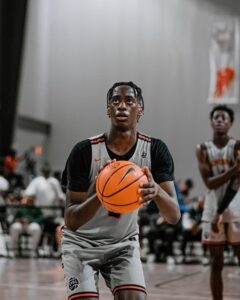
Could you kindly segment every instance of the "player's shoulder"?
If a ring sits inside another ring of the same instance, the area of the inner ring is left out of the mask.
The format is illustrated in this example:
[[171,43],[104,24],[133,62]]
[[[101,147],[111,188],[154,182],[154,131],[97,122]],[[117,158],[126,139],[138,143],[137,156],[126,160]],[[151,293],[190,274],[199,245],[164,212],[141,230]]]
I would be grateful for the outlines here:
[[102,133],[91,137],[88,139],[91,145],[93,145],[105,142],[105,135],[106,134]]
[[240,149],[240,139],[233,137],[230,138],[235,142],[235,148]]
[[150,136],[150,135],[140,132],[138,132],[138,138],[141,140],[151,143],[153,146],[158,145],[166,145],[164,141],[162,139]]
[[80,151],[80,152],[89,150],[90,147],[91,149],[91,145],[95,144],[101,141],[104,136],[102,133],[101,135],[97,135],[92,137],[87,138],[76,143],[73,147],[73,151]]
[[153,151],[155,149],[161,150],[162,149],[168,149],[168,147],[165,141],[162,139],[158,137],[151,137],[151,143]]
[[152,158],[157,157],[161,157],[167,159],[168,159],[172,156],[171,155],[169,148],[163,139],[155,137],[152,137],[151,140],[151,152]]
[[69,159],[73,159],[72,158],[80,155],[84,155],[84,153],[92,152],[91,151],[91,143],[89,139],[87,139],[89,138],[85,139],[76,143],[75,143],[70,152]]
[[146,141],[144,142],[149,142],[149,144],[152,140],[152,137],[144,133],[140,132],[138,132],[138,139],[141,140]]
[[92,150],[91,149],[92,146],[100,143],[105,142],[105,136],[103,132],[102,134],[96,135],[85,139],[78,142],[74,145],[72,149],[72,153],[91,153]]

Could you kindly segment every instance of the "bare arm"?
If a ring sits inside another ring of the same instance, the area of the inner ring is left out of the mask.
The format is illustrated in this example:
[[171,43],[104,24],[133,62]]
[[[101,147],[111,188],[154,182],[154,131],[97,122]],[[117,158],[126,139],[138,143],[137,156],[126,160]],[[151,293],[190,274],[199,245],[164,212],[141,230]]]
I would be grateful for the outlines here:
[[207,149],[206,149],[205,145],[198,145],[196,151],[196,155],[197,157],[199,170],[202,178],[205,184],[210,190],[219,188],[221,186],[229,180],[239,172],[240,168],[240,164],[236,162],[229,170],[216,176],[213,176],[210,164],[208,157]]
[[176,194],[174,183],[172,181],[168,181],[158,184],[154,181],[151,173],[148,168],[144,168],[144,171],[148,178],[149,183],[140,185],[140,192],[142,195],[140,202],[147,202],[151,200],[154,200],[160,211],[162,216],[165,218],[168,223],[172,224],[176,224],[179,220],[181,216],[179,207]]
[[93,218],[101,206],[101,204],[96,195],[96,194],[88,198],[87,197],[87,193],[85,192],[73,192],[68,190],[67,193],[66,201],[65,218],[65,223],[67,227],[71,230],[75,231],[80,227],[86,223],[92,218]]
[[[219,203],[217,212],[218,214],[222,214],[224,211],[229,205],[235,196],[239,188],[240,184],[240,174],[238,171],[238,174],[232,177],[230,182],[228,186],[225,194],[223,198],[220,203]],[[240,142],[238,141],[235,146],[235,152],[236,164],[240,164]]]

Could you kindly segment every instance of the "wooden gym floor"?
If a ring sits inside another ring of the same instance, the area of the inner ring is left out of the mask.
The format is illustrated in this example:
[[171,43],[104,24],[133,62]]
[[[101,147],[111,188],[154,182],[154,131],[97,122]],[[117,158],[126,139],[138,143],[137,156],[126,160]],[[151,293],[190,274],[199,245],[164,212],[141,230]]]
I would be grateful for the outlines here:
[[[63,272],[61,268],[61,259],[34,259],[30,258],[26,259],[10,259],[2,257],[0,260],[0,300],[13,300],[17,299],[22,300],[66,300],[65,288],[63,278]],[[145,263],[144,269],[148,293],[148,300],[172,300],[179,299],[204,300],[211,299],[208,282],[209,280],[209,266],[202,266],[201,264],[193,265],[173,265],[150,263]],[[235,266],[225,266],[223,275],[225,284],[224,300],[240,300],[240,270]],[[112,296],[101,279],[100,284],[100,299],[105,300],[113,300]]]

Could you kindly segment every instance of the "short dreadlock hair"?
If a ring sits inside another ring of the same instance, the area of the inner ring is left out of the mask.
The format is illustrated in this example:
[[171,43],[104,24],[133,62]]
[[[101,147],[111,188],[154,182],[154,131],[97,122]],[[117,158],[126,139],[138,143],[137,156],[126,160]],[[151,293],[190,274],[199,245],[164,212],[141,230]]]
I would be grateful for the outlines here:
[[220,104],[215,106],[214,106],[211,112],[210,113],[210,120],[212,120],[213,116],[215,111],[221,111],[219,110],[227,112],[230,118],[232,124],[234,121],[234,111],[229,107],[226,105]]
[[142,91],[140,87],[139,87],[131,81],[129,82],[116,82],[109,90],[107,94],[107,106],[109,106],[111,98],[112,98],[113,92],[116,87],[121,86],[127,86],[131,87],[134,91],[135,96],[137,97],[140,104],[143,109],[144,109],[144,101],[142,95]]

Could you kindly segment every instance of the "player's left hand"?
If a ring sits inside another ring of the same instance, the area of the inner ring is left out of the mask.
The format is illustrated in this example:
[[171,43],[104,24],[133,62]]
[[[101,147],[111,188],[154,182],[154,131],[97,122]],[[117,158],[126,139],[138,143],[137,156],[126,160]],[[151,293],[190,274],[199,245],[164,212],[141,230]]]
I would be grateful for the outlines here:
[[139,202],[144,204],[145,203],[147,204],[157,196],[159,192],[160,186],[155,182],[151,173],[148,167],[144,167],[143,170],[143,171],[147,177],[148,181],[148,183],[144,183],[140,184],[139,193],[141,195],[139,198]]

